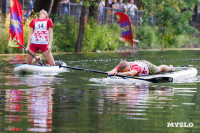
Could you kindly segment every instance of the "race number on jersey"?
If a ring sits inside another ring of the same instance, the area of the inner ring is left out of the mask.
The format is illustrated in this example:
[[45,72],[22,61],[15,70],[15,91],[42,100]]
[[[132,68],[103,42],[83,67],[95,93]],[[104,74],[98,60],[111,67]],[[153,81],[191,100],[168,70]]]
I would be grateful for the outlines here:
[[47,21],[37,21],[39,22],[35,22],[35,29],[34,33],[32,37],[32,42],[30,43],[39,44],[48,44],[48,34],[47,25]]

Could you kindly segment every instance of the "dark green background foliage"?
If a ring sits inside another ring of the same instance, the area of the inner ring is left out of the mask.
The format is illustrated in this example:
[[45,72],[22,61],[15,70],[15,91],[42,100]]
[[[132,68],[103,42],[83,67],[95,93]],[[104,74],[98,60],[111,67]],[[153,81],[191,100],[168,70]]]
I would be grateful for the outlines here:
[[53,50],[53,51],[58,52],[67,52],[74,51],[78,29],[77,30],[78,25],[74,22],[74,18],[72,17],[68,18],[70,19],[65,19],[64,23],[63,21],[59,21],[55,23],[54,32]]

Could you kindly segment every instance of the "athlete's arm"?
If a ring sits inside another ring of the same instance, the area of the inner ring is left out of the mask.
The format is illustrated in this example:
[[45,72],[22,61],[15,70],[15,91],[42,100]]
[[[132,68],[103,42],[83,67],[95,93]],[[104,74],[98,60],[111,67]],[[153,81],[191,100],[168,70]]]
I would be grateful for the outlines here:
[[48,49],[50,53],[51,49],[53,38],[53,27],[50,27],[49,30],[49,40]]
[[137,75],[138,71],[136,70],[132,70],[128,72],[122,72],[117,74],[119,74],[128,76],[132,76]]
[[112,70],[107,72],[109,76],[110,75],[114,75],[117,74],[118,70],[116,67]]
[[34,29],[32,27],[29,34],[28,42],[26,50],[26,53],[28,49],[29,50],[31,42],[31,38],[34,31]]

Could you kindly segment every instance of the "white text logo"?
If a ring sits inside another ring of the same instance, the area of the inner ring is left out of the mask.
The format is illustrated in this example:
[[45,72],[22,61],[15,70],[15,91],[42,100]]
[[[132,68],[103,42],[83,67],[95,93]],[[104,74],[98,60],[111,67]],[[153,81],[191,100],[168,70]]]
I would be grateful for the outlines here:
[[167,127],[193,127],[194,125],[191,121],[190,123],[184,122],[167,122]]

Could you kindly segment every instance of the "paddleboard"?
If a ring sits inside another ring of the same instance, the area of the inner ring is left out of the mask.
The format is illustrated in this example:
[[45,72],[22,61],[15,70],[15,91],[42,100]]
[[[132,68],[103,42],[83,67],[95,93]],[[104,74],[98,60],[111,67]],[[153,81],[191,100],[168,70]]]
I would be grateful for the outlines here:
[[53,66],[44,66],[46,65],[42,66],[29,64],[21,64],[17,65],[14,69],[14,72],[21,73],[21,72],[24,73],[56,73],[65,72],[66,70],[66,69],[62,67],[60,68],[59,69],[59,64],[64,65],[62,66],[66,66],[66,64],[64,62],[60,61],[55,61],[55,64],[57,65]]
[[[143,76],[138,78],[149,79],[156,77],[169,77],[173,78],[173,81],[174,83],[179,82],[191,82],[188,80],[190,80],[196,77],[196,76],[198,72],[196,68],[192,67],[175,67],[175,71],[174,72],[164,73],[153,75]],[[123,82],[140,83],[148,83],[148,81],[142,80],[131,78],[123,78],[115,76],[111,76],[106,78],[105,78],[101,80],[100,80],[93,78],[89,80],[91,81],[101,83],[116,83]]]

